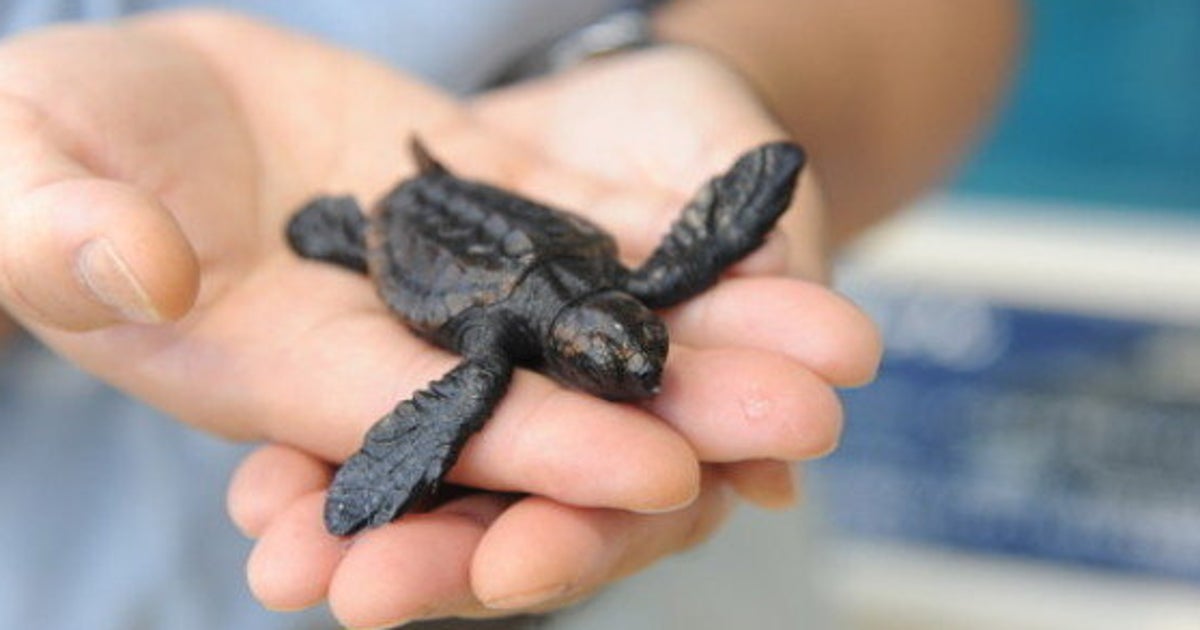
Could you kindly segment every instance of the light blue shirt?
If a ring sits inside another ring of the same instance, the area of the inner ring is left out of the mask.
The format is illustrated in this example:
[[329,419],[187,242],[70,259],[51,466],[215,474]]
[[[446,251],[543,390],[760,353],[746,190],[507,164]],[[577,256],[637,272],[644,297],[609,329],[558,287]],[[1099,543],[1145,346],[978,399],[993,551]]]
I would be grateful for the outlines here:
[[363,0],[341,3],[324,0],[226,0],[206,3],[187,0],[72,0],[26,1],[10,0],[0,3],[0,24],[9,33],[64,19],[111,19],[136,11],[201,5],[236,9],[321,38],[332,43],[371,54],[457,93],[472,91],[531,46],[549,41],[584,25],[621,6],[630,4],[629,0]]

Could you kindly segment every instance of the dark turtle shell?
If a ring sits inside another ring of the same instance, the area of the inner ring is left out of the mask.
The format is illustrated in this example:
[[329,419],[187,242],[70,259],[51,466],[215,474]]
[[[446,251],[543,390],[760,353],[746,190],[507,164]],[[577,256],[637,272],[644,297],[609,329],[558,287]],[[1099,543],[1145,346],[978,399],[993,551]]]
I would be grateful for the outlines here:
[[381,200],[373,215],[367,238],[369,267],[385,300],[417,331],[430,335],[467,309],[491,305],[510,296],[518,284],[541,262],[558,259],[616,260],[616,244],[610,235],[581,217],[525,199],[481,183],[458,179],[435,167],[402,183]]

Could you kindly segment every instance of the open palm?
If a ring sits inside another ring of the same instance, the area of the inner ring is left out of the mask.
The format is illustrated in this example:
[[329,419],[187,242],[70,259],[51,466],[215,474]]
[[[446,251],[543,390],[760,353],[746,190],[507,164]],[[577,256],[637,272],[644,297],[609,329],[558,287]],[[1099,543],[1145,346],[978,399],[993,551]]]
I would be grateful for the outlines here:
[[[449,478],[464,485],[533,496],[479,494],[364,534],[348,549],[320,530],[319,506],[330,468],[356,448],[365,428],[399,400],[447,370],[454,358],[416,339],[395,322],[361,278],[292,257],[280,235],[289,213],[315,192],[349,192],[368,202],[412,170],[406,139],[417,132],[452,169],[588,214],[617,233],[625,255],[635,259],[652,246],[693,188],[748,145],[779,134],[725,72],[688,56],[650,61],[691,70],[679,88],[696,92],[697,107],[654,99],[678,93],[664,88],[607,102],[586,95],[621,79],[616,65],[576,83],[558,80],[500,93],[466,105],[366,60],[236,18],[194,13],[161,16],[116,27],[70,28],[15,40],[0,50],[0,131],[6,156],[0,174],[0,300],[19,320],[72,361],[195,426],[226,436],[276,442],[248,459],[231,488],[231,511],[245,531],[262,539],[251,561],[250,582],[267,605],[296,608],[327,597],[346,624],[373,625],[414,616],[487,613],[480,601],[505,610],[562,603],[703,536],[721,519],[724,481],[767,503],[787,493],[778,467],[761,461],[799,459],[827,451],[836,439],[839,411],[831,386],[868,379],[878,356],[872,330],[853,308],[817,286],[785,278],[749,277],[729,281],[667,315],[674,342],[662,395],[642,408],[599,401],[522,371],[489,426],[471,441]],[[742,273],[782,272],[792,259],[785,239],[779,239]],[[700,462],[730,462],[702,474]],[[672,514],[638,515],[686,506]]]

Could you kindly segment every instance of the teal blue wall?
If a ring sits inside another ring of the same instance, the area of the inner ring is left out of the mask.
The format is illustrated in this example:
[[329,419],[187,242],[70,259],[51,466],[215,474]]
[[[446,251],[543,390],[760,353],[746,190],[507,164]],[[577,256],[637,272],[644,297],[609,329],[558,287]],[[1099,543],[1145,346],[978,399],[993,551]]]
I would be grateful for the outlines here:
[[1175,208],[1200,214],[1200,0],[1031,0],[1028,5],[1029,28],[1025,60],[1006,111],[1002,114],[994,135],[960,176],[955,188],[968,192]]

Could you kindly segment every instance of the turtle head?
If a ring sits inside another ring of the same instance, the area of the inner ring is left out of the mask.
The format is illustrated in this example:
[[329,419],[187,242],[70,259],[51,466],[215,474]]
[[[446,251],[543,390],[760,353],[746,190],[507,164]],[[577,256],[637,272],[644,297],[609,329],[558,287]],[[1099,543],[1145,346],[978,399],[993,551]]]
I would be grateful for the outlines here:
[[552,325],[546,356],[550,371],[567,383],[607,399],[624,400],[646,398],[658,392],[668,346],[666,327],[657,316],[631,295],[617,291],[606,291],[589,296],[562,309]]

